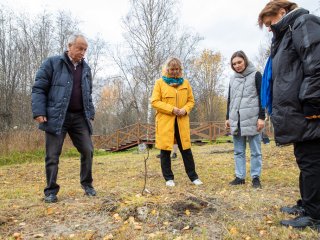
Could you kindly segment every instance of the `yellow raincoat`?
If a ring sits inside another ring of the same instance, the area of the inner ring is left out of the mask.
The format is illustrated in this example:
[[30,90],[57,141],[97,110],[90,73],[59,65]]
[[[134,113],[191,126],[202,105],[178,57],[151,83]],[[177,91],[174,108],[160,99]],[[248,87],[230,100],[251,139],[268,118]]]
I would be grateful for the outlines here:
[[[177,87],[173,87],[169,85],[161,78],[156,80],[151,99],[152,108],[156,109],[156,117],[155,121],[156,131],[156,148],[171,151],[173,147],[174,141],[174,130],[175,118],[177,117],[178,126],[183,150],[191,148],[190,133],[190,129],[189,114],[194,105],[194,99],[191,87],[188,80],[184,78],[183,84]],[[173,112],[174,106],[180,109],[183,108],[186,110],[187,114],[183,116],[176,116]]]

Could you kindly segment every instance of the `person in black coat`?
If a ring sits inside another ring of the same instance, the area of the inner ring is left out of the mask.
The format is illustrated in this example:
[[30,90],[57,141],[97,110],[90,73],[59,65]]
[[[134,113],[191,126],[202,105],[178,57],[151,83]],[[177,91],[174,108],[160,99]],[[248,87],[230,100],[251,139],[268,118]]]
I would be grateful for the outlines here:
[[36,74],[35,82],[32,89],[32,107],[33,117],[39,124],[39,128],[45,131],[46,151],[45,165],[47,185],[44,190],[44,201],[48,203],[52,203],[57,201],[57,197],[60,187],[57,183],[58,167],[59,159],[66,134],[68,133],[73,143],[81,155],[80,183],[86,195],[91,196],[95,196],[96,192],[92,185],[92,170],[93,146],[91,138],[92,132],[92,128],[91,121],[93,121],[95,112],[92,100],[92,77],[90,68],[84,60],[84,55],[86,52],[88,45],[84,36],[80,35],[71,35],[68,40],[68,50],[60,56],[54,56],[50,57],[43,62]]
[[267,107],[274,127],[275,139],[277,145],[294,144],[294,152],[300,172],[299,184],[301,199],[292,207],[282,207],[281,211],[297,215],[295,219],[281,221],[282,225],[297,228],[313,227],[320,230],[320,108],[320,18],[311,14],[307,10],[298,7],[296,3],[284,0],[276,0],[268,2],[260,13],[258,19],[260,28],[264,26],[273,33],[270,59],[272,64],[267,64],[268,69],[265,69],[269,77],[263,77],[263,81],[262,86],[266,83],[270,86],[270,90],[265,90],[263,96],[271,100],[267,102]]

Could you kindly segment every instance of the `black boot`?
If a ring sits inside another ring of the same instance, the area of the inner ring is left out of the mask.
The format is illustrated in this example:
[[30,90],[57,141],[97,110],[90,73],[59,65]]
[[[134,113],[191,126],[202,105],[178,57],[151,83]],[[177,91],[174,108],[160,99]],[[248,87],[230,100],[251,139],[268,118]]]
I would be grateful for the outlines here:
[[305,211],[302,205],[302,200],[300,200],[302,199],[298,200],[296,205],[290,207],[290,206],[281,207],[280,210],[281,212],[293,215],[304,215],[305,213]]
[[54,203],[58,201],[56,194],[50,193],[52,194],[45,195],[44,200],[45,203]]
[[236,178],[228,184],[233,185],[238,185],[245,184],[245,180],[237,177]]
[[261,183],[259,177],[254,177],[252,180],[252,187],[255,188],[262,188]]
[[283,220],[279,223],[282,225],[287,227],[291,227],[301,229],[308,227],[318,230],[320,229],[320,219],[314,219],[309,216],[302,216],[302,215],[290,220]]
[[303,207],[301,206],[295,205],[291,207],[288,206],[282,207],[280,209],[281,212],[293,215],[303,215],[305,211]]

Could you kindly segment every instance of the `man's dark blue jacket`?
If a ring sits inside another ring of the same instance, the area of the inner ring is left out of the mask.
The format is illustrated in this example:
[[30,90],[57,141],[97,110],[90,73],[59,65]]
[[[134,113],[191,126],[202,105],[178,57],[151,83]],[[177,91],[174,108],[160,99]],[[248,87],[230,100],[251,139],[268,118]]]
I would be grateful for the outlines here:
[[[54,56],[47,59],[43,62],[36,74],[35,81],[32,91],[32,106],[33,118],[40,116],[47,116],[47,122],[39,124],[40,129],[53,134],[60,134],[65,118],[70,100],[73,84],[73,76],[68,64],[67,55],[65,54],[60,56]],[[92,128],[90,120],[94,119],[95,112],[92,100],[92,79],[91,70],[87,63],[83,60],[83,67],[81,83],[83,103],[84,113],[91,133],[92,135]]]

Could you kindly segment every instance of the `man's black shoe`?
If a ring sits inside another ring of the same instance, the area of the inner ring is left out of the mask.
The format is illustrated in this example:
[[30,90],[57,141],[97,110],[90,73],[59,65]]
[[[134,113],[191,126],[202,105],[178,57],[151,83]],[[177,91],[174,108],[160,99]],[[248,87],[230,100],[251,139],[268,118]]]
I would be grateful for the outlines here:
[[259,177],[254,177],[252,180],[252,187],[255,188],[262,188]]
[[291,220],[283,220],[279,223],[282,225],[287,227],[291,227],[290,226],[294,228],[303,229],[307,227],[309,227],[318,230],[320,229],[320,219],[314,219],[309,216],[299,216]]
[[58,201],[58,200],[56,195],[51,193],[51,194],[45,196],[44,198],[44,202],[47,203],[54,203]]
[[173,153],[171,157],[173,159],[177,158],[177,153]]
[[155,158],[160,158],[161,156],[161,154],[159,154],[155,156],[157,157]]
[[288,206],[282,207],[280,209],[281,212],[293,215],[304,215],[305,211],[303,207],[298,205],[295,205],[291,207]]
[[86,195],[89,196],[96,196],[96,192],[94,188],[90,186],[82,186],[82,187],[84,190]]
[[243,179],[241,179],[237,177],[236,178],[228,184],[233,185],[238,185],[245,184],[245,180]]

